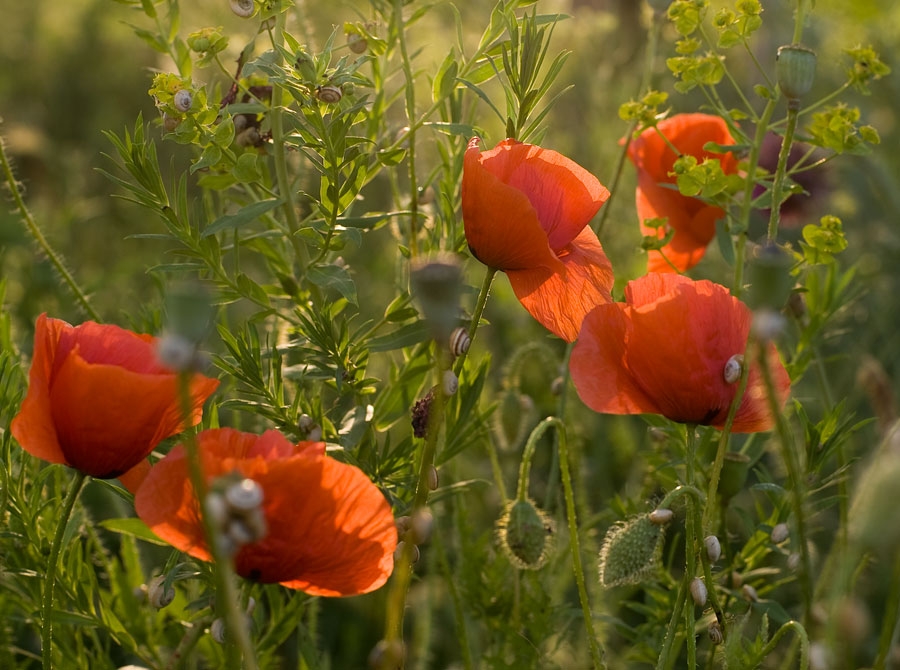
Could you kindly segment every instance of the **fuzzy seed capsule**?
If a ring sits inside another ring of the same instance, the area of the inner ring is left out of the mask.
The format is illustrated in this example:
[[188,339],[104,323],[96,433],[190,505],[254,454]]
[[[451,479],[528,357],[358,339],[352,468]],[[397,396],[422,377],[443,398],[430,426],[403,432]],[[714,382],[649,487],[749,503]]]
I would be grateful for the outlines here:
[[744,358],[742,354],[735,354],[729,358],[724,367],[723,372],[723,378],[727,384],[733,384],[739,381],[742,373]]
[[329,85],[322,86],[319,86],[316,90],[316,97],[321,101],[329,104],[333,104],[338,102],[342,99],[343,93],[340,87]]
[[249,18],[255,13],[255,4],[253,0],[230,0],[230,6],[233,13],[238,16],[244,18]]
[[166,575],[158,575],[151,580],[147,587],[147,595],[148,601],[155,609],[162,609],[171,603],[175,597],[175,590],[171,585],[166,586]]
[[537,508],[531,500],[514,500],[508,505],[504,514],[497,523],[497,531],[501,546],[512,563],[520,569],[536,570],[542,567],[548,555],[553,533],[553,524],[543,511]]
[[710,535],[703,539],[707,554],[711,563],[716,563],[721,556],[721,543],[715,535]]
[[181,89],[174,94],[173,100],[173,104],[176,109],[181,112],[186,112],[190,110],[193,100],[193,95],[188,89]]
[[674,513],[671,509],[659,508],[652,511],[649,515],[649,520],[655,525],[666,525],[673,519]]
[[449,341],[449,349],[452,356],[457,357],[468,351],[471,343],[471,339],[465,327],[456,327],[451,333]]
[[703,607],[706,603],[708,595],[707,588],[705,584],[701,578],[695,576],[690,585],[690,589],[691,595],[694,601],[698,606]]

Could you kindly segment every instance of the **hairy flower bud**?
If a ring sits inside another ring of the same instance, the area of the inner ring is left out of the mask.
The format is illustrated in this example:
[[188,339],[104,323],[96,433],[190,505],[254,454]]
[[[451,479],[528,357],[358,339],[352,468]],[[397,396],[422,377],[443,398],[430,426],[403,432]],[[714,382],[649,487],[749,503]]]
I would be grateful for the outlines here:
[[501,547],[515,566],[521,569],[537,570],[543,566],[549,553],[553,532],[553,523],[542,510],[538,509],[532,501],[526,500],[514,500],[508,505],[504,514],[497,522],[497,533]]
[[601,584],[608,587],[639,582],[653,572],[659,562],[664,536],[663,526],[655,523],[650,519],[650,515],[641,515],[614,524],[607,532],[601,548],[599,560],[599,572]]

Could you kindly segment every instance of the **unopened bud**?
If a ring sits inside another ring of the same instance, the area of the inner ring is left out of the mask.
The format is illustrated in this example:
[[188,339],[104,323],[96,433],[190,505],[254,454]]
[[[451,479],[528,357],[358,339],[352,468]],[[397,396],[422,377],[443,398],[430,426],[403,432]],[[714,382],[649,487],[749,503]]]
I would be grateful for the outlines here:
[[411,272],[411,288],[421,307],[423,315],[432,332],[432,336],[439,342],[447,341],[458,321],[462,283],[462,272],[457,260],[449,255],[438,259],[416,263]]
[[599,573],[601,584],[607,587],[637,583],[653,572],[659,563],[664,537],[664,530],[662,526],[651,521],[650,515],[640,515],[612,525],[607,532],[602,545],[599,558]]
[[536,570],[543,566],[549,553],[553,532],[553,524],[543,511],[537,508],[533,502],[527,499],[512,501],[501,518],[497,521],[497,532],[501,547],[515,566],[521,569]]

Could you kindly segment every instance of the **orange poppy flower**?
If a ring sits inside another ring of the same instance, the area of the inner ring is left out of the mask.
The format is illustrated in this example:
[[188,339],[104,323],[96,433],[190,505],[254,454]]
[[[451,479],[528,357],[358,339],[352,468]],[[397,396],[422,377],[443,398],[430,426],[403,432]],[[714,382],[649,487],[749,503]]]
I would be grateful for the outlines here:
[[[681,275],[652,273],[627,284],[626,302],[601,305],[587,315],[570,360],[570,372],[579,395],[586,405],[598,412],[614,414],[658,413],[677,422],[710,425],[722,428],[736,391],[752,317],[751,311],[724,287],[706,280],[694,281]],[[745,433],[768,430],[774,425],[758,361],[752,361],[747,384],[731,431]],[[770,346],[766,357],[773,375],[780,405],[785,404],[790,388],[790,380],[774,347]]]
[[[182,431],[185,427],[179,402],[176,374],[161,365],[156,358],[156,338],[131,332],[115,326],[87,322],[75,327],[61,320],[50,318],[43,314],[37,320],[28,390],[20,411],[11,424],[12,434],[26,451],[48,462],[65,464],[93,477],[116,478],[138,466],[161,440]],[[191,382],[192,414],[188,423],[195,426],[201,420],[202,405],[218,386],[218,380],[195,374]]]
[[546,328],[567,341],[573,341],[577,336],[584,315],[597,304],[611,301],[610,291],[614,280],[611,266],[595,234],[587,225],[609,196],[608,190],[590,173],[559,153],[509,139],[503,141],[490,151],[480,152],[478,137],[470,141],[465,155],[462,185],[462,207],[466,237],[472,254],[488,266],[506,272],[518,300]]
[[723,118],[706,114],[694,113],[676,115],[660,122],[657,128],[647,128],[629,145],[628,154],[638,171],[636,204],[643,234],[664,237],[666,229],[646,227],[643,222],[648,219],[667,218],[669,227],[675,232],[672,238],[660,251],[652,250],[648,252],[648,272],[683,272],[699,263],[715,234],[715,223],[725,215],[724,210],[695,198],[682,195],[674,186],[676,178],[669,175],[677,157],[669,142],[683,155],[695,156],[699,161],[709,158],[718,159],[725,175],[737,172],[737,161],[730,151],[724,154],[706,151],[702,148],[708,141],[727,146],[735,143]]
[[[268,532],[261,540],[240,546],[235,555],[236,572],[245,578],[264,583],[277,583],[315,595],[340,596],[371,592],[383,585],[393,570],[393,553],[397,544],[397,530],[391,510],[384,496],[360,469],[325,456],[324,442],[304,442],[294,445],[278,432],[271,430],[259,436],[227,428],[202,431],[197,438],[206,481],[235,472],[256,482],[263,491],[262,508]],[[188,474],[188,466],[183,445],[177,445],[166,457],[153,466],[134,498],[137,515],[162,539],[199,560],[210,560],[198,505]]]

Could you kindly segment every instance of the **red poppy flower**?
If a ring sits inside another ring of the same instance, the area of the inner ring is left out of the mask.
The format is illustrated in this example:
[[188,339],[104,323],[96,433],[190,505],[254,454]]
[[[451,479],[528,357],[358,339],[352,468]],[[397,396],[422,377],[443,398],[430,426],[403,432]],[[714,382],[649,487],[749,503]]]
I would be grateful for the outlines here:
[[[20,411],[11,424],[12,434],[27,452],[51,463],[62,463],[97,478],[116,478],[138,465],[160,441],[184,429],[175,374],[156,361],[156,337],[134,333],[115,326],[90,322],[74,327],[63,321],[40,315],[37,320],[28,391]],[[202,405],[218,386],[219,381],[196,374],[191,381],[192,414],[188,423],[193,426],[201,421]]]
[[[752,318],[749,308],[730,294],[726,288],[708,281],[694,281],[681,275],[652,273],[627,284],[626,302],[601,305],[587,315],[570,360],[571,375],[580,397],[589,407],[601,413],[622,414],[650,413],[663,415],[675,421],[723,427],[740,375],[741,356],[745,349]],[[774,424],[758,362],[753,360],[749,371],[748,384],[732,426],[734,432],[756,432],[770,429]],[[771,369],[781,406],[786,401],[790,387],[790,380],[772,345],[766,357]]]
[[702,148],[708,141],[726,145],[735,143],[723,119],[717,116],[696,113],[676,115],[659,123],[657,129],[647,128],[629,146],[628,155],[638,170],[638,184],[636,192],[636,204],[643,234],[665,236],[665,229],[645,226],[643,222],[648,219],[667,218],[669,227],[675,232],[672,238],[660,251],[648,251],[648,272],[683,272],[699,263],[715,234],[715,223],[725,215],[724,210],[695,198],[682,195],[674,186],[676,178],[669,175],[677,157],[669,142],[683,155],[695,156],[699,161],[709,158],[718,159],[725,175],[737,172],[737,159],[729,152],[723,154],[706,151]]
[[[259,436],[230,429],[203,430],[197,438],[206,481],[235,472],[256,482],[262,489],[267,532],[261,540],[241,546],[234,557],[237,574],[262,583],[279,583],[314,595],[339,596],[367,593],[382,586],[393,570],[393,553],[397,544],[397,531],[391,509],[383,495],[360,469],[325,456],[325,443],[304,442],[294,445],[276,431],[268,431]],[[200,560],[210,560],[197,502],[190,480],[184,447],[178,444],[166,457],[153,466],[134,499],[137,515],[162,539]]]
[[610,291],[614,280],[611,266],[595,234],[587,225],[609,196],[608,190],[590,173],[557,152],[507,139],[490,151],[480,152],[478,137],[469,142],[465,156],[462,186],[462,206],[466,238],[473,256],[490,267],[505,271],[519,301],[546,328],[567,341],[576,339],[583,316],[597,304],[611,301]]

